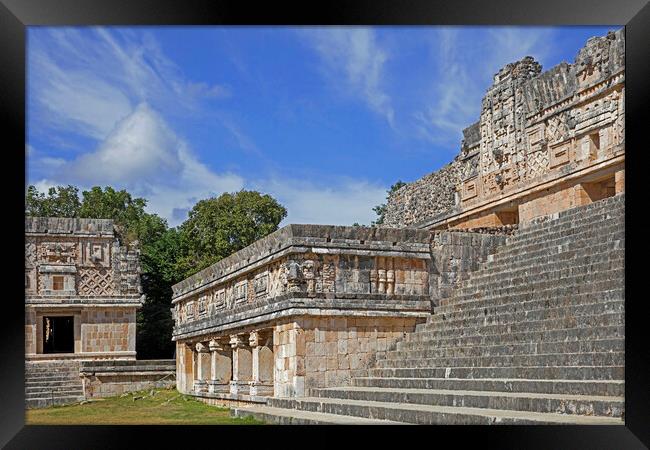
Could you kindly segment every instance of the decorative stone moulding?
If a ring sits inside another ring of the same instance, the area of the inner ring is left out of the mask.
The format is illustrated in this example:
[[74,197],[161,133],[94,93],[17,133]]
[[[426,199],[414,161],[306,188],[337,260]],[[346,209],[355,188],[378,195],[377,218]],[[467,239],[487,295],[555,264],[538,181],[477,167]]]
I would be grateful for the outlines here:
[[[361,315],[369,313],[378,314],[419,315],[430,313],[432,305],[429,290],[429,277],[431,257],[429,247],[429,232],[423,230],[313,225],[289,225],[174,286],[172,299],[175,321],[174,340],[198,335],[209,330],[216,332],[297,314],[347,313]],[[216,298],[223,299],[200,314],[195,304],[200,298]]]

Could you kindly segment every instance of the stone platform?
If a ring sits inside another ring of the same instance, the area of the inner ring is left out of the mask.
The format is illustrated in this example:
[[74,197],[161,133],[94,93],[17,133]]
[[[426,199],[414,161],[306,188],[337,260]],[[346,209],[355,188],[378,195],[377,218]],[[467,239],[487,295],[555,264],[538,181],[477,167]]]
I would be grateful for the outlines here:
[[307,395],[290,398],[269,398],[267,405],[235,408],[232,413],[237,416],[251,415],[273,423],[354,423],[355,418],[379,421],[427,424],[624,424],[624,203],[625,195],[621,195],[556,214],[520,230],[455,288],[449,297],[441,299],[433,314],[374,363],[366,376],[352,377],[350,385],[310,389]]

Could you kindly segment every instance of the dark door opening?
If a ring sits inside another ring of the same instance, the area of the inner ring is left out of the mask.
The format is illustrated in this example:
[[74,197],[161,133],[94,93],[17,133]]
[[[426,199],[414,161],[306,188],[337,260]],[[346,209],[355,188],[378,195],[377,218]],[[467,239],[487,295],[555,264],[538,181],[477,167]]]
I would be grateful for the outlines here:
[[49,317],[43,317],[43,349],[44,353],[74,353],[74,316],[51,316]]

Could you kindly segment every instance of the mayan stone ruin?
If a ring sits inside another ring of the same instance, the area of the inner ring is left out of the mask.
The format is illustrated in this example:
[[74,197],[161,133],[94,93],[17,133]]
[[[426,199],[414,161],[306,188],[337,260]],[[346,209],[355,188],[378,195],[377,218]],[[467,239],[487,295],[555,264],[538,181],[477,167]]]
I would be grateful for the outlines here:
[[542,73],[540,65],[530,57],[508,65],[495,74],[494,83],[484,96],[479,120],[465,129],[459,155],[444,168],[398,190],[389,198],[384,227],[410,226],[429,229],[479,228],[528,223],[534,219],[605,198],[624,191],[624,140],[625,135],[624,82],[624,32],[620,30],[607,36],[591,38],[578,54],[574,64],[562,63]]
[[146,385],[159,374],[170,373],[169,362],[136,362],[136,310],[142,306],[143,299],[140,283],[139,251],[119,243],[112,220],[27,217],[25,223],[25,346],[26,368],[26,402],[28,407],[34,407],[74,402],[95,396],[111,395]]
[[563,63],[544,72],[534,58],[526,57],[499,70],[483,99],[479,120],[465,129],[459,155],[447,166],[394,192],[389,199],[386,220],[381,228],[310,225],[289,225],[174,286],[172,298],[176,349],[177,389],[210,404],[230,406],[235,416],[251,415],[272,423],[561,424],[624,424],[624,34],[622,30],[589,40],[571,64]]

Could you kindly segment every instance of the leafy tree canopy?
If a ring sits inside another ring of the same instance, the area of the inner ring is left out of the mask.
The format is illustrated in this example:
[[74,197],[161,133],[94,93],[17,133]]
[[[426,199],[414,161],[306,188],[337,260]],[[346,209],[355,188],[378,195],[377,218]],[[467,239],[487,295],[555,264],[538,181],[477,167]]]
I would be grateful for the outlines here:
[[78,188],[71,185],[53,187],[49,188],[47,194],[39,192],[35,186],[31,185],[27,188],[26,199],[26,214],[31,216],[48,217],[78,217],[81,204],[78,194]]
[[255,191],[241,191],[234,193],[225,193],[217,197],[199,201],[190,211],[187,219],[179,228],[183,255],[178,262],[179,271],[188,276],[245,247],[276,230],[279,224],[287,214],[287,210],[272,197]]

